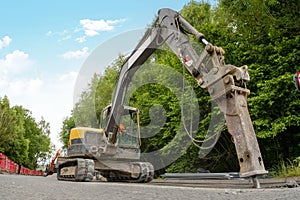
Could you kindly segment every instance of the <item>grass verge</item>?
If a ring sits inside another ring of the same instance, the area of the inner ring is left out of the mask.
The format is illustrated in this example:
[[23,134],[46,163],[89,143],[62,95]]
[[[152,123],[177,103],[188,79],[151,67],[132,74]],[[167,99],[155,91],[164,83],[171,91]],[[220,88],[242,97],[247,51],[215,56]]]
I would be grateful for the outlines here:
[[300,169],[299,162],[283,161],[281,161],[272,171],[271,173],[273,177],[282,178],[289,177],[293,177],[300,176]]

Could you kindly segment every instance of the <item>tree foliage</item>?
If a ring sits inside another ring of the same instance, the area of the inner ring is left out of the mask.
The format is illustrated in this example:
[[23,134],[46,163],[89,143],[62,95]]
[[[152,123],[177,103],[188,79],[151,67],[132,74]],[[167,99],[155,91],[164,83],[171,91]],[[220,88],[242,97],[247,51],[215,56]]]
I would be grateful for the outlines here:
[[72,128],[81,126],[99,128],[99,121],[101,112],[107,105],[111,103],[111,100],[114,89],[118,79],[120,68],[125,58],[124,56],[120,55],[111,65],[107,67],[103,74],[94,74],[90,83],[89,84],[87,89],[83,91],[78,102],[75,105],[71,113],[71,117],[66,117],[63,121],[63,125],[59,134],[60,140],[63,144],[63,148],[67,148],[68,144],[69,137],[70,131]]
[[276,0],[259,1],[255,0],[248,1],[226,0],[220,1],[219,7],[227,11],[227,17],[235,28],[234,34],[238,39],[235,49],[231,52],[236,56],[234,63],[238,61],[242,64],[248,64],[251,80],[248,86],[251,91],[249,98],[249,107],[255,130],[258,137],[263,139],[260,140],[261,147],[267,168],[273,165],[281,160],[290,159],[292,160],[300,154],[298,146],[300,142],[299,128],[300,116],[296,109],[300,107],[299,96],[292,81],[293,74],[299,70],[300,49],[299,42],[300,24],[298,19],[300,16],[300,2],[295,0],[290,1]]
[[49,124],[43,118],[38,122],[33,118],[30,111],[26,109],[21,106],[17,106],[11,107],[7,96],[2,97],[4,98],[0,98],[0,151],[6,155],[12,160],[19,164],[32,169],[36,168],[39,160],[46,159],[47,152],[48,154],[50,150],[50,140],[49,136],[50,132],[50,128]]
[[75,123],[73,118],[72,116],[70,117],[66,117],[63,121],[63,125],[61,129],[61,132],[59,133],[60,141],[62,142],[63,146],[64,147],[61,147],[66,149],[68,145],[69,137],[69,133],[71,129],[75,127]]

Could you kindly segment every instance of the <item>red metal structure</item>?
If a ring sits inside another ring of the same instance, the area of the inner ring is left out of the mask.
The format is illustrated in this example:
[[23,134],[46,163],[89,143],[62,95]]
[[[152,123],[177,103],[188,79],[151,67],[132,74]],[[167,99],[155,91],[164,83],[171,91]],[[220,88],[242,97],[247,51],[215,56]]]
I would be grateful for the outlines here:
[[55,167],[55,163],[56,159],[60,156],[60,151],[59,149],[56,153],[56,154],[52,160],[49,167],[49,170],[46,170],[46,171],[44,175],[45,176],[52,175],[54,173]]
[[[42,176],[43,174],[43,172],[39,172],[35,170],[31,170],[25,167],[19,165],[13,161],[9,159],[8,158],[7,156],[2,153],[0,153],[0,172],[4,173],[15,174],[28,175],[38,176]],[[20,167],[20,171],[19,169]]]

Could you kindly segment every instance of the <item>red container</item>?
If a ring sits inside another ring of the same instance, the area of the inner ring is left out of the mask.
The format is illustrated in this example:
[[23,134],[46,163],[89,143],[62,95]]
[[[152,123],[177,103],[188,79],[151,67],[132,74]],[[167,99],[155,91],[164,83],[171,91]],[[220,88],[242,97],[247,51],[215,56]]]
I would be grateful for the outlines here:
[[15,173],[16,169],[16,163],[15,163],[11,160],[9,160],[8,163],[9,163],[8,172],[11,173]]
[[16,163],[14,163],[15,167],[14,165],[14,173],[17,174],[18,174],[18,164]]
[[20,171],[21,176],[22,175],[26,174],[25,173],[25,169],[22,165]]
[[19,165],[13,161],[8,159],[9,158],[2,153],[0,153],[0,172],[7,172],[13,174],[18,174],[18,173],[22,175],[28,175],[39,176],[43,176],[43,172],[39,172],[34,170],[31,170],[27,168],[20,165]]
[[6,171],[6,166],[7,158],[4,154],[0,153],[0,171]]
[[15,173],[18,174],[19,172],[19,167],[22,167],[17,164],[16,165],[16,169]]
[[9,160],[8,160],[7,164],[8,163],[7,169],[9,173],[11,173],[11,169],[12,171],[11,166],[11,162],[13,161]]
[[30,170],[27,168],[25,168],[25,175],[30,175]]

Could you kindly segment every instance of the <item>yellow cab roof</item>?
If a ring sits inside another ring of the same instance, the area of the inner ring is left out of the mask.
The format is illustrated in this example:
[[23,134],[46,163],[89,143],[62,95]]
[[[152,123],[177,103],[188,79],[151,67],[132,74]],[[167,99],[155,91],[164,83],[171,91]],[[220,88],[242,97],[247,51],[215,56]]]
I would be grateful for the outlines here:
[[88,127],[77,127],[72,129],[71,128],[70,135],[70,140],[77,138],[84,138],[84,133],[87,131],[96,132],[103,133],[103,129],[92,128]]

